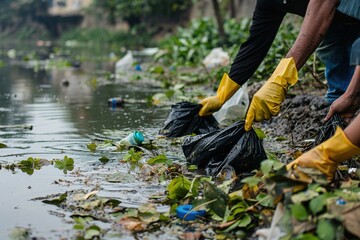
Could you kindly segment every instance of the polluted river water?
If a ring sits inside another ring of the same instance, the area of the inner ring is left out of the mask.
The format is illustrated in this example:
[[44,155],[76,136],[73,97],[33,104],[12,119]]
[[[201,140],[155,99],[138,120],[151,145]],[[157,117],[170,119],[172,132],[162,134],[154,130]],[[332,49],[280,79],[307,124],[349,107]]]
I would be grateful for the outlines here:
[[[39,200],[47,196],[73,190],[81,189],[90,192],[96,187],[100,190],[98,195],[120,200],[124,206],[137,206],[146,201],[147,196],[159,190],[159,186],[137,182],[128,173],[129,169],[118,163],[122,153],[114,151],[107,151],[105,156],[111,160],[105,165],[98,160],[104,154],[98,151],[93,153],[86,147],[91,141],[108,139],[118,141],[132,131],[137,130],[142,131],[147,138],[156,135],[163,123],[169,111],[169,107],[155,108],[149,105],[146,99],[159,92],[158,88],[129,84],[105,84],[96,86],[90,84],[92,76],[88,74],[87,69],[78,69],[68,68],[43,71],[35,71],[20,64],[13,64],[9,62],[0,68],[0,142],[7,146],[0,149],[0,164],[4,166],[24,160],[30,157],[49,160],[62,159],[66,156],[74,159],[74,170],[66,173],[50,165],[35,169],[33,173],[26,173],[17,168],[12,170],[2,167],[0,171],[1,191],[0,208],[0,239],[8,239],[16,228],[22,228],[29,229],[31,236],[47,239],[56,239],[73,236],[73,227],[69,220],[69,213],[53,205],[48,205]],[[110,174],[123,173],[125,181],[114,183],[104,181],[104,176]],[[108,98],[120,97],[126,100],[122,108],[114,108],[108,105]],[[92,182],[87,181],[92,177]]]

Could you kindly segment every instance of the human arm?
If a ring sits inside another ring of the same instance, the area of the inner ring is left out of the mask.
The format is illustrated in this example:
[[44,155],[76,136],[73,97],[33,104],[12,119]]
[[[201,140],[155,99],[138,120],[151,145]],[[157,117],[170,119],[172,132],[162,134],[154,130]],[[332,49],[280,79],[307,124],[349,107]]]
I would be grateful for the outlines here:
[[360,153],[360,115],[358,115],[350,125],[343,131],[338,127],[334,136],[305,153],[291,163],[286,166],[288,170],[296,168],[298,166],[310,168],[314,168],[319,170],[325,174],[329,180],[333,179],[336,169],[339,164]]
[[289,51],[286,56],[286,58],[293,57],[295,61],[298,71],[306,62],[311,55],[316,49],[319,45],[324,37],[330,25],[335,14],[336,10],[339,0],[309,0],[307,8],[302,25],[299,33],[294,43]]
[[[247,114],[246,119],[245,130],[250,130],[254,120],[258,122],[270,119],[270,117],[276,115],[280,110],[280,106],[284,99],[289,86],[294,84],[297,80],[297,72],[305,63],[309,57],[320,43],[330,25],[336,10],[336,5],[339,0],[325,0],[321,1],[317,0],[310,0],[308,4],[303,22],[300,31],[296,40],[285,58],[281,61],[272,75],[261,89],[254,95]],[[283,60],[290,59],[291,58],[295,61],[295,66],[290,69],[292,72],[296,72],[293,76],[295,78],[280,81],[284,84],[274,84],[276,79],[280,78],[284,79],[284,76],[280,75],[274,76],[279,68],[290,67],[285,65]]]
[[[274,39],[285,14],[285,13],[276,8],[267,0],[258,0],[254,12],[249,36],[246,41],[242,43],[236,57],[231,66],[229,74],[224,75],[219,85],[216,96],[207,97],[199,102],[203,106],[199,112],[199,116],[206,116],[218,111],[221,107],[236,91],[242,85],[252,76],[265,57]],[[235,82],[238,86],[229,83]],[[224,86],[229,86],[232,87],[228,89]]]
[[335,113],[339,113],[344,120],[348,122],[352,119],[355,113],[359,108],[360,104],[360,66],[358,65],[355,69],[355,71],[350,83],[345,93],[336,100],[334,101],[330,107],[327,115],[324,120],[325,121],[329,120]]

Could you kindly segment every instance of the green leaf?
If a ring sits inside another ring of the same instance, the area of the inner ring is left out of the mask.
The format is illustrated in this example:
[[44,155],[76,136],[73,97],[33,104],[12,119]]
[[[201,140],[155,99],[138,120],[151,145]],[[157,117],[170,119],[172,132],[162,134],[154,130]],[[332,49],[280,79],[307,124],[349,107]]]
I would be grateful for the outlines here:
[[319,238],[310,233],[304,233],[306,234],[301,234],[297,236],[294,238],[291,239],[295,240],[319,240]]
[[31,232],[30,229],[25,228],[21,227],[16,227],[12,229],[9,234],[9,239],[16,240],[25,240],[30,239]]
[[244,214],[244,215],[241,219],[240,221],[239,219],[240,222],[238,226],[241,227],[247,227],[251,222],[251,216],[250,218],[249,214]]
[[110,159],[105,156],[101,156],[103,157],[99,158],[99,161],[103,162],[101,163],[105,163],[109,162]]
[[75,224],[73,227],[74,230],[84,230],[84,226],[80,224]]
[[262,171],[264,175],[268,175],[272,169],[273,166],[275,161],[271,160],[265,160],[261,162],[261,171]]
[[308,201],[320,195],[319,194],[319,193],[313,190],[306,190],[308,191],[303,191],[292,195],[291,198],[292,202],[295,203],[299,203],[303,202]]
[[73,159],[66,156],[64,156],[64,159],[60,160],[59,159],[55,160],[55,162],[54,167],[60,169],[61,171],[62,169],[64,173],[67,174],[67,171],[72,171],[74,168],[74,161]]
[[198,169],[197,165],[189,165],[188,168],[189,171],[193,171],[198,170]]
[[67,192],[66,192],[62,194],[58,197],[57,197],[50,199],[44,200],[41,202],[48,204],[50,204],[58,206],[64,201],[66,200],[67,196]]
[[8,146],[6,144],[2,143],[0,143],[0,148],[6,148]]
[[312,213],[315,215],[322,211],[323,210],[325,205],[326,205],[326,199],[327,199],[325,195],[321,195],[311,200],[309,204],[309,207]]
[[214,201],[208,204],[209,208],[210,209],[219,216],[223,218],[225,214],[229,199],[228,195],[214,185],[209,182],[205,182],[203,183],[204,187],[204,195],[207,202]]
[[172,163],[173,162],[169,159],[168,159],[166,155],[162,154],[161,154],[157,156],[149,159],[147,162],[149,165],[162,164],[171,165]]
[[294,218],[299,221],[306,221],[308,218],[308,214],[306,208],[301,204],[295,204],[291,205],[291,213]]
[[96,151],[97,145],[98,144],[91,142],[93,143],[87,144],[87,148],[93,153]]
[[254,128],[254,130],[260,140],[264,139],[265,137],[266,139],[266,136],[264,132],[259,128]]
[[137,164],[140,160],[142,158],[142,154],[144,154],[140,151],[136,152],[134,148],[131,148],[125,155],[123,158],[124,161],[126,162],[133,163]]
[[168,193],[168,198],[174,200],[178,200],[182,199],[186,196],[190,189],[191,183],[187,178],[183,176],[179,176],[179,177],[174,178],[169,184],[167,187]]
[[21,170],[22,171],[30,175],[32,175],[34,172],[34,170],[40,170],[43,165],[46,165],[46,161],[49,162],[46,160],[42,160],[38,158],[34,158],[30,157],[26,160],[23,160],[18,163],[18,166]]
[[95,225],[91,226],[85,231],[85,235],[84,238],[87,239],[94,239],[95,237],[99,237],[101,233],[101,228]]
[[158,213],[154,204],[146,203],[148,204],[141,205],[138,209],[138,217],[144,222],[149,224],[150,223],[156,222],[160,220],[160,215],[159,211]]
[[241,180],[242,183],[245,183],[249,185],[249,187],[253,187],[257,185],[260,181],[261,183],[261,179],[257,177],[251,176],[252,177],[247,177]]
[[333,225],[330,221],[324,219],[320,219],[322,220],[319,220],[316,231],[318,237],[322,240],[330,240],[335,239],[336,234],[335,229]]
[[274,205],[274,204],[273,200],[269,194],[261,193],[259,193],[256,197],[256,199],[260,205],[267,207],[273,207]]

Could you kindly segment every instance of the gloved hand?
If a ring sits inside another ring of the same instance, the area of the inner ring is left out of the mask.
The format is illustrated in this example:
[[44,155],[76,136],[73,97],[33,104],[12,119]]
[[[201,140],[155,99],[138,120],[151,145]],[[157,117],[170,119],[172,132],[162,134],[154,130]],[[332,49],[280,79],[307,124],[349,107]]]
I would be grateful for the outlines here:
[[280,104],[284,101],[287,90],[289,85],[293,85],[297,82],[298,78],[298,73],[296,67],[295,62],[293,58],[286,58],[282,59],[272,75],[258,92],[254,95],[250,105],[246,116],[245,125],[245,130],[248,131],[250,130],[254,121],[260,122],[261,121],[270,119],[270,117],[276,115],[280,110]]
[[298,166],[318,169],[326,175],[330,182],[333,178],[336,170],[339,164],[340,163],[347,160],[355,155],[360,154],[360,148],[353,144],[346,136],[339,126],[336,131],[333,137],[322,143],[314,148],[303,154],[298,158],[286,166],[288,171],[289,170]]
[[224,103],[233,96],[233,94],[241,87],[237,83],[230,79],[230,78],[227,73],[224,73],[224,74],[218,88],[216,96],[209,97],[204,99],[199,102],[202,106],[202,107],[199,112],[200,117],[201,116],[207,116],[219,110]]

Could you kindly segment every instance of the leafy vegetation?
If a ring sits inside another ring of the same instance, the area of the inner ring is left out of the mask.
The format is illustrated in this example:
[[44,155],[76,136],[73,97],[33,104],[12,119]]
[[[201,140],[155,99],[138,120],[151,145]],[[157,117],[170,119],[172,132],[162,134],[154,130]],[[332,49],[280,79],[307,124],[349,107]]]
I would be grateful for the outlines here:
[[67,174],[67,171],[72,171],[74,168],[74,161],[73,159],[66,156],[65,155],[64,159],[60,160],[61,159],[54,160],[54,167],[60,169],[61,171],[62,169],[64,173]]

